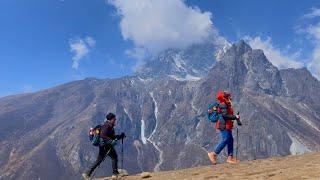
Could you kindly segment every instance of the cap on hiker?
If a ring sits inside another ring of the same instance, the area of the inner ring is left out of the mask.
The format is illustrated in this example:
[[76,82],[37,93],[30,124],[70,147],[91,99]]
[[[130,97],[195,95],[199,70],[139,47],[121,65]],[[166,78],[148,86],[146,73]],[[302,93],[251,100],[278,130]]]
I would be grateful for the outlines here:
[[231,100],[231,93],[230,93],[226,91],[218,91],[217,96],[216,97],[219,102],[223,102]]

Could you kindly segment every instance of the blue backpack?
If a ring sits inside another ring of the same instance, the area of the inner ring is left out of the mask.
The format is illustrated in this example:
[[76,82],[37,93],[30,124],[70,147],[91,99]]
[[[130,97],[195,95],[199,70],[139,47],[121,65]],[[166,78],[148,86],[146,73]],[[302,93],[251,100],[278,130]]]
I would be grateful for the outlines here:
[[207,116],[209,121],[215,123],[220,119],[222,118],[222,117],[221,113],[220,115],[218,111],[219,107],[219,103],[215,102],[211,104],[208,107],[208,112]]
[[98,125],[93,128],[90,128],[89,132],[89,136],[90,142],[91,142],[93,146],[100,146],[101,142],[100,131],[101,133],[101,125]]

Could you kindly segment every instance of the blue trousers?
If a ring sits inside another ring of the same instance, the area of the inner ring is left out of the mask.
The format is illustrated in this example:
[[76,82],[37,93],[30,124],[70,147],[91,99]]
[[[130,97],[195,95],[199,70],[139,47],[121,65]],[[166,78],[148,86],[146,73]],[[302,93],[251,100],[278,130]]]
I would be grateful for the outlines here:
[[214,152],[217,154],[219,154],[225,147],[226,146],[227,146],[228,154],[228,156],[233,156],[233,140],[234,142],[232,132],[231,130],[222,130],[224,131],[220,131],[221,137],[221,139],[219,143],[215,148]]

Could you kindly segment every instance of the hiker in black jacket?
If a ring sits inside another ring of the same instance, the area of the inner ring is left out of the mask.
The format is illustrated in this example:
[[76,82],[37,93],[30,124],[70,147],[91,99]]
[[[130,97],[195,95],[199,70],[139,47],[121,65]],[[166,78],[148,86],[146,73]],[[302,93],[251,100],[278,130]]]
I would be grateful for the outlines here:
[[116,123],[116,117],[113,113],[109,113],[106,117],[106,121],[101,127],[100,138],[101,136],[102,141],[99,147],[99,152],[98,156],[96,160],[85,173],[81,175],[86,179],[90,179],[90,177],[93,172],[100,164],[105,158],[108,155],[112,160],[112,165],[113,173],[116,177],[119,174],[118,169],[118,158],[116,150],[114,148],[118,140],[125,138],[125,133],[121,133],[120,135],[115,135],[114,127]]

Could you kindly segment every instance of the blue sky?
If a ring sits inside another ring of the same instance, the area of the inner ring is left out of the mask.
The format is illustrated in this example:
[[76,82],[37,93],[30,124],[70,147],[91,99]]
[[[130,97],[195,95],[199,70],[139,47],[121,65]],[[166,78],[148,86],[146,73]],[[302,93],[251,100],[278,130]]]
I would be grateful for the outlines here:
[[[174,44],[178,48],[200,40],[203,36],[206,26],[192,37],[190,41],[180,41],[173,43],[157,37],[162,37],[161,31],[154,37],[139,35],[139,23],[148,22],[151,18],[146,19],[139,14],[136,15],[132,2],[120,0],[36,0],[0,0],[0,97],[8,95],[26,92],[31,92],[51,87],[64,83],[88,77],[111,78],[132,74],[135,66],[141,59],[145,58],[145,54],[154,54],[163,49],[168,44]],[[181,18],[175,18],[176,21],[165,22],[162,24],[174,24],[174,28],[184,36],[190,36],[183,14],[190,14],[199,19],[199,26],[210,22],[219,35],[230,42],[235,42],[242,38],[246,38],[252,46],[265,49],[268,53],[267,57],[271,57],[276,65],[283,68],[308,66],[316,75],[318,60],[320,32],[318,32],[320,14],[317,10],[320,6],[320,1],[270,0],[266,1],[248,0],[239,1],[233,0],[189,0],[176,3],[171,2],[164,4],[159,0],[158,4],[154,3],[143,15],[150,17],[155,13],[170,15],[182,14]],[[168,6],[172,7],[171,12],[165,12]],[[276,59],[284,60],[278,65]],[[167,21],[165,16],[158,21]],[[146,2],[149,0],[140,0],[136,2]],[[76,60],[78,66],[74,65]]]

